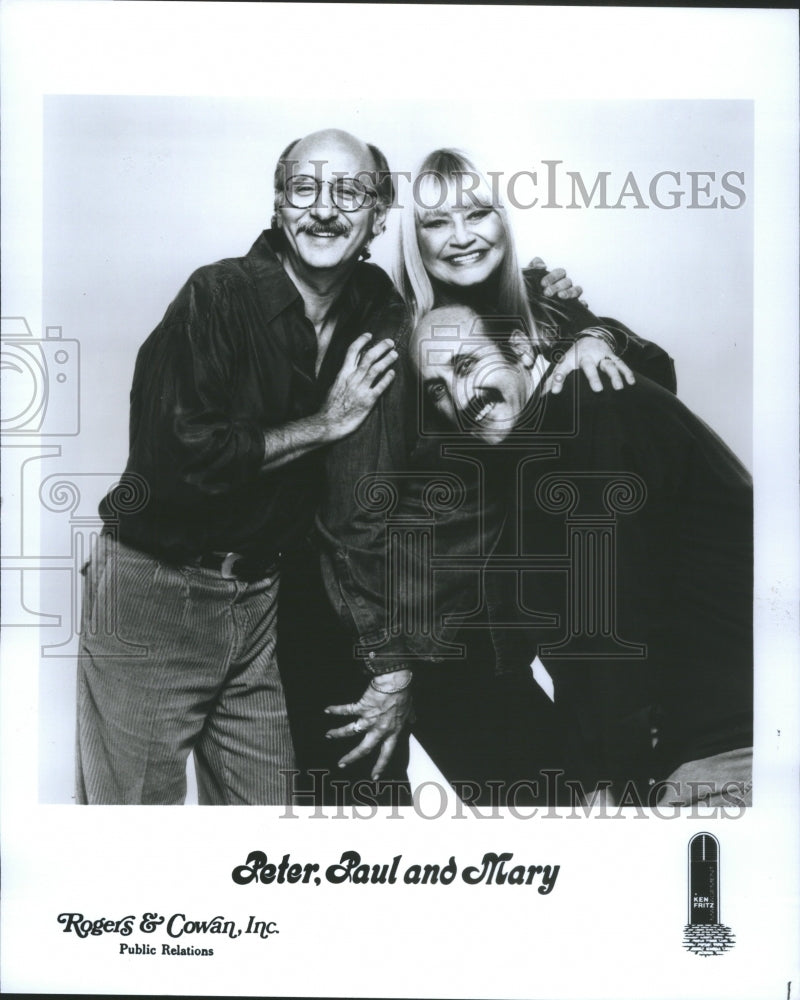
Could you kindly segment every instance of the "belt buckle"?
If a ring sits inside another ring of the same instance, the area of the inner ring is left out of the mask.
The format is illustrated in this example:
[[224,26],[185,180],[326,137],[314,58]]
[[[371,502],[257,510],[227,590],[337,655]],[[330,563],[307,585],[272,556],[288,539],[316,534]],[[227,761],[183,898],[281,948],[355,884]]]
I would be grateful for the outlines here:
[[237,579],[236,575],[233,570],[233,568],[236,562],[243,558],[239,552],[227,552],[223,559],[220,569],[221,576],[226,579]]

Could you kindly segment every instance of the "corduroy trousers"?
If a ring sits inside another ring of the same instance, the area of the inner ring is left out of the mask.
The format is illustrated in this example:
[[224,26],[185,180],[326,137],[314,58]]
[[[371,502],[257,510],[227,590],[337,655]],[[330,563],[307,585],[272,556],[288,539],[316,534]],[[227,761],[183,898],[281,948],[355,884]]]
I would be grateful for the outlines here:
[[279,577],[277,569],[253,583],[224,578],[215,570],[189,566],[175,567],[102,534],[84,571],[84,593],[77,695],[76,799],[82,804],[181,804],[186,798],[186,765],[189,752],[194,752],[200,804],[283,804],[289,800],[288,784],[281,771],[293,769],[295,763],[283,691],[276,658],[276,625]]

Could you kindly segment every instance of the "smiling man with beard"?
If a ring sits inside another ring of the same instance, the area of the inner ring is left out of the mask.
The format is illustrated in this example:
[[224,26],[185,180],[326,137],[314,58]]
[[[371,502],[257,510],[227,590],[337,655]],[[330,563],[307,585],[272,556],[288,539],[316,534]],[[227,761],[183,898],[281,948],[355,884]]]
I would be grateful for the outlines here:
[[[343,132],[327,129],[290,144],[277,165],[274,227],[262,233],[246,255],[202,267],[190,277],[138,353],[131,395],[130,450],[125,474],[100,505],[105,529],[85,571],[84,618],[78,682],[77,800],[88,804],[181,803],[185,799],[187,755],[194,752],[201,804],[278,804],[288,800],[288,786],[281,773],[296,763],[276,654],[276,620],[280,557],[308,534],[321,485],[321,447],[347,437],[361,424],[392,380],[399,306],[390,281],[380,269],[359,261],[373,237],[381,232],[393,193],[385,159],[380,151]],[[407,710],[408,692],[395,692],[390,679],[387,692],[377,683],[370,688],[371,727],[382,740],[400,730]]]

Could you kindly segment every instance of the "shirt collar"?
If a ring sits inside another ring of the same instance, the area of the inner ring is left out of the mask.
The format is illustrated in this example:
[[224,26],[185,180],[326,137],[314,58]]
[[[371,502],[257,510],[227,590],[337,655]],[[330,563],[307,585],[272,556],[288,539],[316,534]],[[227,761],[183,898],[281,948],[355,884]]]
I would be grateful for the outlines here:
[[260,234],[248,252],[247,259],[257,285],[265,287],[267,292],[264,308],[270,321],[280,313],[297,303],[303,309],[302,297],[296,287],[286,273],[277,255],[277,251],[281,245],[282,236],[278,230],[267,229]]
[[[287,274],[277,255],[282,245],[283,237],[279,229],[267,229],[261,233],[247,254],[247,258],[257,282],[266,285],[268,292],[267,314],[271,320],[284,310],[296,304],[304,311],[302,296]],[[340,322],[389,299],[394,292],[390,278],[380,268],[362,263],[358,263],[343,289],[336,308],[337,315]]]

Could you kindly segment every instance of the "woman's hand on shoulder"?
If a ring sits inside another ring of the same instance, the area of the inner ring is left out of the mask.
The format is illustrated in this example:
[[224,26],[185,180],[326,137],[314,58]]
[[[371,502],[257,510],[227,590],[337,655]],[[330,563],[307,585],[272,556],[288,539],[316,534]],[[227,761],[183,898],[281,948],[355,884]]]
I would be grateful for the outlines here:
[[625,383],[631,385],[635,384],[635,375],[626,363],[616,356],[602,336],[602,330],[597,333],[588,330],[583,331],[559,361],[546,381],[544,391],[557,394],[562,390],[566,375],[573,371],[582,370],[593,391],[600,392],[606,389],[599,372],[607,376],[614,390],[623,390]]
[[[583,292],[582,286],[574,285],[571,279],[563,268],[558,268],[548,272],[541,281],[541,286],[546,297],[557,297],[561,299],[578,299],[583,306],[588,308],[586,301],[580,298]],[[540,257],[536,257],[528,264],[528,268],[539,270],[548,268],[545,263]]]

